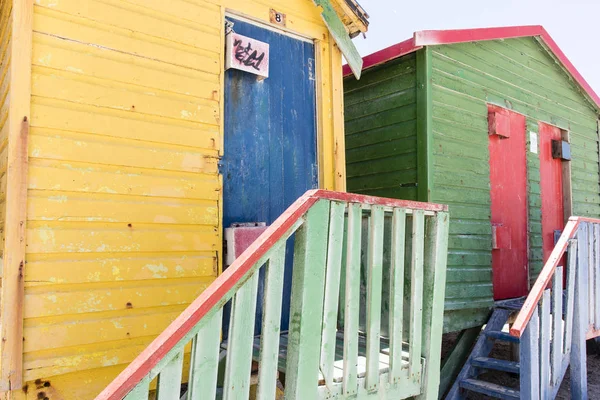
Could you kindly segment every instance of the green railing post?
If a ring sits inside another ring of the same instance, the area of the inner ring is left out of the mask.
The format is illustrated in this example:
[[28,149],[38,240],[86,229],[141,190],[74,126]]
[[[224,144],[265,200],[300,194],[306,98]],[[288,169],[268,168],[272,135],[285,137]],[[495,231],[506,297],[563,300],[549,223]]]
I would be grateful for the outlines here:
[[285,400],[295,400],[316,399],[320,357],[324,291],[330,202],[320,199],[307,213],[305,217],[305,223],[296,233],[295,239],[294,262],[290,314],[290,323],[287,358]]
[[423,400],[437,400],[439,392],[441,361],[441,348],[446,279],[449,220],[449,214],[445,212],[440,212],[430,219],[427,228],[425,238],[424,282],[423,325],[422,333],[423,339],[421,355],[426,361],[424,376],[421,377],[423,383],[423,393],[416,399]]

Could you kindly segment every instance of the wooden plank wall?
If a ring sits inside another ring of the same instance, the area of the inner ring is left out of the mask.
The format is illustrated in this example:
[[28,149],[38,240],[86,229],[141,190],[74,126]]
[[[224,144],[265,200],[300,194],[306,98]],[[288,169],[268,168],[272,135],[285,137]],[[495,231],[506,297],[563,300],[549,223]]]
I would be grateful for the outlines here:
[[597,217],[600,213],[597,126],[597,115],[575,85],[533,37],[509,40],[459,44],[432,47],[433,77],[433,150],[434,164],[432,201],[450,204],[451,217],[446,306],[446,330],[460,329],[483,322],[492,303],[491,270],[491,239],[489,181],[489,169],[486,102],[497,104],[523,114],[527,117],[527,153],[529,192],[529,216],[531,281],[535,280],[542,266],[540,178],[538,154],[529,152],[529,131],[537,133],[539,121],[547,122],[570,132],[572,145],[573,213],[577,215]]
[[[10,92],[10,88],[9,84],[10,78],[10,55],[12,20],[12,2],[6,1],[0,4],[0,57],[1,62],[0,73],[0,177],[0,222],[3,226],[5,220],[6,184],[6,177],[8,157],[8,120]],[[4,229],[0,234],[3,244],[4,240]],[[0,246],[0,253],[3,252],[3,246]],[[2,253],[0,257],[4,257]]]
[[[268,21],[270,7],[287,14],[289,29],[319,40],[317,44],[320,170],[322,188],[344,190],[345,181],[345,156],[336,149],[344,148],[342,121],[341,59],[314,4],[306,1],[184,0],[37,0],[34,7],[29,185],[28,189],[27,254],[24,318],[24,382],[28,382],[27,399],[41,394],[83,399],[92,398],[193,300],[213,281],[221,266],[221,183],[217,163],[222,150],[223,20],[227,9]],[[8,8],[2,9],[2,54],[6,58]],[[4,116],[9,91],[4,79],[1,90]],[[0,148],[6,148],[6,132],[0,128]],[[0,151],[0,168],[5,169],[6,154]],[[2,76],[6,76],[6,59]]]
[[350,192],[395,198],[413,200],[417,199],[417,181],[416,62],[415,53],[389,63],[382,68],[366,71],[360,81],[356,81],[354,77],[345,78],[345,108],[346,130],[347,187]]
[[128,363],[217,276],[221,240],[219,213],[220,181],[216,164],[220,147],[220,7],[210,3],[174,1],[167,6],[157,1],[36,1],[34,12],[31,133],[24,336],[24,381],[76,371]]

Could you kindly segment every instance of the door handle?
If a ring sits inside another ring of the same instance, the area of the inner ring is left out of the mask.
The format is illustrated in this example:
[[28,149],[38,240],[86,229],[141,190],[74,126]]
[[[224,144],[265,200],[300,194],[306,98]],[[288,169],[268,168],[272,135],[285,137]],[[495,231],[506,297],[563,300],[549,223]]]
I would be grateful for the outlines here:
[[492,223],[492,250],[505,249],[512,249],[511,242],[511,228],[501,223]]

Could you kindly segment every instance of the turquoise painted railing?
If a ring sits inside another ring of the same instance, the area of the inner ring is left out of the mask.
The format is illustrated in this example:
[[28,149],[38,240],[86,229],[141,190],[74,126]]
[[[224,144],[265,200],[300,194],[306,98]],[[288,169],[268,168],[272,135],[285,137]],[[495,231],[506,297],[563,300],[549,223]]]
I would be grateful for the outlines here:
[[[583,400],[587,399],[586,339],[600,336],[600,220],[578,217],[571,217],[514,323],[510,331],[513,336],[521,337],[520,357],[521,377],[521,399],[555,399],[567,368],[570,363],[571,389],[572,398]],[[563,287],[564,277],[564,267],[559,265],[564,259],[565,252],[568,256],[566,275],[566,287]]]
[[[156,389],[156,399],[248,399],[251,388],[256,399],[276,399],[278,371],[285,372],[284,393],[286,399],[362,398],[399,399],[414,396],[424,399],[437,399],[439,379],[448,230],[448,214],[445,206],[323,191],[310,191],[299,199],[98,396],[97,400],[148,399],[150,391]],[[295,238],[289,332],[279,332],[286,247],[292,234]],[[227,343],[221,343],[222,309],[229,300],[231,304],[230,330]],[[263,302],[262,336],[253,337],[257,299]],[[264,273],[264,298],[258,299],[257,285]]]

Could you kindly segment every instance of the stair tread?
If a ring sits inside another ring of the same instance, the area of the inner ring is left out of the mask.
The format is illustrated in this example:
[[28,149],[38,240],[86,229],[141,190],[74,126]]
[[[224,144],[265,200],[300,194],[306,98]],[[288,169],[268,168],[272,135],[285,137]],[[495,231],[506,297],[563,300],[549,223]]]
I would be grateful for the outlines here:
[[517,337],[515,337],[506,332],[500,331],[488,331],[484,334],[489,338],[515,343],[519,343],[520,339]]
[[520,363],[512,361],[504,360],[488,357],[476,357],[471,361],[473,365],[477,367],[482,368],[497,370],[512,373],[520,373]]
[[517,400],[520,399],[520,391],[496,384],[479,380],[473,379],[465,379],[460,382],[460,386],[465,389],[497,398],[502,399],[513,399]]

